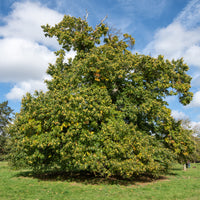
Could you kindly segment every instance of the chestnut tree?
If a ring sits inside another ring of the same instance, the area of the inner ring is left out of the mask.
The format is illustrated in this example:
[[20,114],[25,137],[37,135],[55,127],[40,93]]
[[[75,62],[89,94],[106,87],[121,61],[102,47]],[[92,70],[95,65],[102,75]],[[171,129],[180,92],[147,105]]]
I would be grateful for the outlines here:
[[[56,53],[57,57],[55,64],[50,64],[47,72],[53,79],[46,81],[48,92],[37,92],[33,95],[28,94],[23,98],[21,110],[10,128],[13,142],[13,149],[11,155],[11,162],[16,165],[22,161],[35,170],[57,169],[62,171],[71,172],[85,171],[98,176],[108,177],[113,176],[128,178],[139,176],[157,176],[167,172],[172,162],[176,160],[185,162],[189,154],[193,152],[194,147],[190,131],[183,129],[180,122],[176,122],[171,115],[171,111],[165,99],[169,96],[177,95],[181,104],[186,105],[190,103],[192,96],[190,89],[191,77],[185,73],[189,70],[183,59],[168,61],[161,55],[156,58],[146,55],[135,54],[130,50],[136,41],[129,34],[119,35],[113,33],[103,21],[95,27],[89,26],[86,19],[65,16],[61,22],[52,27],[48,25],[42,26],[46,37],[56,37],[61,47]],[[72,50],[76,52],[76,56],[72,59],[65,60],[66,53]]]

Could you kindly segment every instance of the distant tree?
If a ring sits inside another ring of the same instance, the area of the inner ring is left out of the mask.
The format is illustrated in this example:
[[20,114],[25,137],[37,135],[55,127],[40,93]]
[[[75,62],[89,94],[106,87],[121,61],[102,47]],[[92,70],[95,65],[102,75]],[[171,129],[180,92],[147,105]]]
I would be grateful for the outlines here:
[[192,124],[190,120],[188,119],[182,119],[181,122],[183,128],[187,130],[192,131],[192,138],[195,143],[195,148],[194,152],[190,155],[188,159],[192,162],[200,162],[200,125],[198,124],[197,124],[194,126],[192,126]]
[[187,131],[191,133],[191,137],[194,143],[195,147],[193,153],[192,153],[182,161],[185,161],[185,163],[183,162],[185,165],[188,161],[193,162],[200,162],[200,127],[197,123],[194,127],[194,124],[193,126],[189,118],[180,118],[175,120],[178,122],[178,121],[180,122],[182,127],[183,127],[184,131]]
[[[56,37],[62,48],[56,52],[57,58],[55,65],[50,64],[47,72],[53,79],[46,81],[49,90],[45,93],[37,92],[33,95],[27,94],[22,101],[22,108],[10,130],[13,142],[13,150],[11,156],[12,163],[16,165],[22,161],[31,167],[36,171],[55,168],[60,170],[73,172],[84,171],[103,176],[114,176],[129,178],[137,176],[157,176],[167,171],[174,160],[185,161],[194,148],[190,132],[183,129],[180,122],[176,122],[171,115],[171,111],[165,99],[167,96],[178,95],[181,104],[186,105],[192,100],[192,92],[189,93],[191,77],[186,74],[188,66],[183,63],[183,59],[168,61],[161,56],[157,58],[131,53],[130,48],[136,41],[129,35],[118,36],[109,32],[109,28],[102,22],[94,28],[88,25],[86,20],[69,16],[64,16],[63,20],[52,28],[48,25],[42,27],[47,37]],[[75,50],[76,54],[74,59],[65,60],[66,51]]]
[[195,146],[195,150],[191,157],[193,158],[191,158],[193,162],[200,162],[200,125],[198,124],[192,128],[194,137],[193,138],[196,144]]
[[8,135],[6,131],[6,128],[9,124],[11,120],[11,115],[13,111],[8,105],[8,101],[7,101],[0,103],[0,159],[3,159],[3,157],[6,153],[7,155],[6,141],[8,137]]
[[198,137],[193,137],[193,139],[195,142],[195,151],[191,154],[189,159],[190,159],[191,162],[200,162],[200,138]]

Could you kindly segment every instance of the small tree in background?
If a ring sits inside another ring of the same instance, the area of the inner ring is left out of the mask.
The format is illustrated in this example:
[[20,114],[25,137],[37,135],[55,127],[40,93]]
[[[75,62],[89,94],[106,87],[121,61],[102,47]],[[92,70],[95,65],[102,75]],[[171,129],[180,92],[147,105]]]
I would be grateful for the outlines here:
[[[184,130],[179,122],[175,121],[171,116],[171,112],[165,99],[167,96],[178,95],[181,104],[186,105],[192,100],[192,92],[189,93],[191,77],[186,74],[188,67],[182,59],[169,61],[160,56],[156,58],[149,56],[134,54],[129,50],[135,41],[130,35],[126,34],[120,37],[109,32],[109,28],[102,22],[94,28],[88,25],[86,20],[69,16],[64,16],[63,20],[52,28],[48,25],[42,27],[47,37],[56,37],[62,48],[56,52],[57,59],[55,64],[50,64],[47,73],[53,78],[46,82],[49,90],[45,93],[37,92],[33,95],[27,94],[22,101],[22,108],[10,130],[13,142],[13,150],[11,156],[12,163],[16,165],[22,161],[31,167],[36,171],[56,168],[63,171],[74,172],[83,171],[102,176],[117,176],[125,178],[140,176],[158,176],[166,172],[174,160],[185,161],[194,148],[190,132]],[[66,52],[72,50],[76,51],[75,59],[70,59],[66,63],[65,56]]]
[[195,150],[190,156],[190,161],[196,163],[194,162],[198,162],[199,164],[200,160],[200,138],[198,137],[193,137],[193,139],[195,142]]
[[192,140],[194,141],[195,147],[195,148],[192,154],[191,154],[185,159],[189,159],[184,161],[186,162],[184,163],[191,162],[200,162],[200,128],[199,124],[193,125],[193,123],[189,120],[191,119],[185,118],[180,118],[176,120],[178,121],[176,122],[180,122],[182,127],[183,127],[184,131],[189,132],[190,132],[190,135],[192,135]]
[[200,162],[200,126],[198,125],[197,125],[192,129],[193,131],[194,136],[193,138],[196,144],[194,153],[191,155],[191,160],[194,162]]
[[6,147],[6,142],[8,138],[8,133],[7,135],[6,129],[9,124],[11,120],[11,115],[13,111],[8,105],[8,101],[7,101],[0,103],[0,160],[3,159],[4,159],[4,157],[8,152],[7,145]]
[[193,125],[192,127],[192,124],[190,120],[188,119],[182,119],[181,122],[183,128],[188,130],[192,131],[192,138],[195,143],[195,148],[194,152],[190,155],[189,160],[192,162],[200,162],[200,128],[199,124]]

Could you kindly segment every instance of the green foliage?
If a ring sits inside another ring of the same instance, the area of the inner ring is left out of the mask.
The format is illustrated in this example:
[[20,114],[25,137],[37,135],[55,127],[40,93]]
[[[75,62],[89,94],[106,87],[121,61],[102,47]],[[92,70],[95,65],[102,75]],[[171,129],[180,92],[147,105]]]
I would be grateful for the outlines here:
[[[52,28],[48,25],[42,27],[46,36],[56,37],[62,48],[56,52],[57,58],[55,65],[51,64],[46,72],[53,77],[50,81],[46,81],[49,91],[45,93],[37,91],[33,96],[28,94],[23,98],[21,111],[17,116],[15,122],[10,128],[13,141],[13,151],[11,155],[11,162],[16,165],[21,162],[27,164],[36,171],[55,167],[60,170],[72,172],[83,171],[102,176],[117,176],[125,178],[129,178],[143,175],[158,176],[168,170],[173,159],[184,160],[193,150],[193,145],[190,139],[190,132],[184,130],[179,122],[175,122],[165,100],[166,96],[178,95],[181,104],[186,105],[192,100],[192,92],[189,93],[191,77],[186,74],[188,67],[182,59],[175,61],[164,60],[163,55],[156,58],[144,55],[132,54],[128,48],[134,44],[134,39],[126,33],[121,37],[109,34],[109,29],[105,24],[101,23],[93,29],[85,20],[68,16],[64,16],[63,20]],[[65,62],[65,52],[72,50],[76,50],[76,57]]]
[[200,138],[198,137],[193,137],[193,139],[195,142],[195,150],[190,156],[191,163],[192,162],[200,162]]
[[8,106],[8,102],[6,101],[1,103],[0,104],[0,160],[4,158],[4,157],[8,152],[8,150],[7,143],[9,139],[8,135],[6,131],[6,129],[11,120],[11,115],[13,110]]

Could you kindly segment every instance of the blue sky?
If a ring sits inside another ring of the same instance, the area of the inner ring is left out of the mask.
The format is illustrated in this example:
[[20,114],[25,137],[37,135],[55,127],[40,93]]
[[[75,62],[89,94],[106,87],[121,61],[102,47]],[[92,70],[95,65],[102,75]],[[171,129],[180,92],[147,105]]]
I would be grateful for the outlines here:
[[[188,118],[192,121],[192,125],[200,125],[200,0],[72,0],[31,0],[27,1],[21,0],[0,0],[0,102],[8,100],[10,107],[19,113],[21,97],[27,92],[33,92],[37,89],[46,91],[46,87],[43,81],[49,77],[45,73],[49,63],[53,63],[55,59],[53,51],[59,48],[57,42],[53,39],[45,38],[40,26],[47,23],[53,25],[59,22],[65,13],[77,17],[84,17],[87,9],[89,14],[88,19],[89,24],[95,26],[107,15],[107,23],[114,28],[120,29],[122,33],[126,32],[130,34],[135,38],[136,42],[133,53],[138,52],[144,54],[149,54],[155,57],[161,53],[168,59],[177,59],[183,57],[185,61],[190,67],[189,74],[193,77],[191,90],[194,94],[193,101],[187,106],[182,106],[174,96],[167,99],[172,110],[172,115],[176,118]],[[68,56],[74,56],[74,52],[70,52]]]

